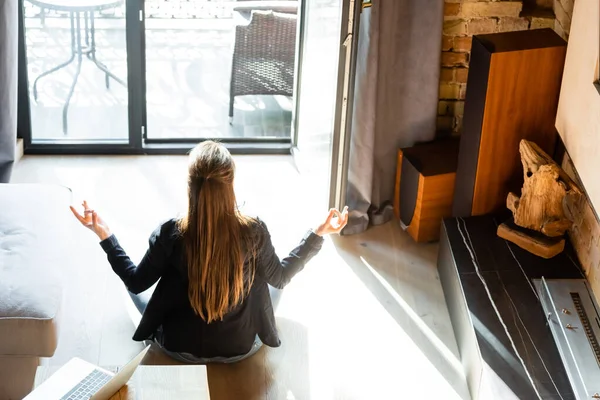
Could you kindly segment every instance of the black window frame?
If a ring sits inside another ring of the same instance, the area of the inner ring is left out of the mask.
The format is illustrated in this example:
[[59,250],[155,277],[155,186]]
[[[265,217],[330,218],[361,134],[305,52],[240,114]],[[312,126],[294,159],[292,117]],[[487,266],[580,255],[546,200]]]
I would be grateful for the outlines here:
[[144,6],[144,0],[130,0],[126,2],[127,43],[128,63],[128,138],[120,141],[88,140],[39,140],[33,141],[29,89],[24,8],[24,0],[18,0],[18,106],[17,137],[23,139],[24,154],[106,155],[187,154],[196,144],[205,140],[217,140],[224,144],[233,154],[291,154],[293,143],[293,134],[288,138],[207,138],[179,139],[148,139],[144,133],[147,127],[146,108],[145,75],[145,20],[140,21],[139,15]]

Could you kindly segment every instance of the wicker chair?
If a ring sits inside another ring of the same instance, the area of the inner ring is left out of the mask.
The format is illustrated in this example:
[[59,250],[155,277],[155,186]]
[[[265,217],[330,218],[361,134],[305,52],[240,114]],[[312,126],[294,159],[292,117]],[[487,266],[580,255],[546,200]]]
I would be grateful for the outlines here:
[[[233,118],[235,97],[247,95],[277,95],[292,96],[294,87],[297,14],[293,12],[278,12],[273,9],[268,10],[260,9],[246,10],[242,7],[236,7],[236,11],[249,12],[249,24],[236,26],[235,41],[231,73],[229,115],[231,122]],[[286,6],[285,10],[295,10],[295,7]],[[296,2],[285,1],[277,3],[286,3],[291,4]],[[273,2],[266,1],[264,6]]]

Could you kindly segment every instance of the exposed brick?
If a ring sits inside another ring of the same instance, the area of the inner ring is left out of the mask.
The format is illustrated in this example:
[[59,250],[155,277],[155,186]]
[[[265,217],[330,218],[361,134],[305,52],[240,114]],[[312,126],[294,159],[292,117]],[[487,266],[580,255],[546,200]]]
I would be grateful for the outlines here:
[[528,19],[524,18],[505,17],[499,19],[498,26],[498,32],[506,32],[517,31],[528,30],[530,24]]
[[[444,24],[442,42],[442,66],[440,74],[438,113],[437,127],[439,131],[448,134],[457,135],[462,131],[465,100],[467,89],[469,54],[471,50],[472,40],[471,35],[544,28],[553,28],[560,35],[566,39],[571,25],[572,13],[574,0],[532,0],[538,7],[538,12],[525,18],[520,17],[523,6],[523,1],[511,0],[445,0],[444,11]],[[557,9],[555,18],[552,11]]]
[[464,37],[456,37],[454,38],[452,47],[454,51],[461,52],[470,52],[472,44],[472,37],[468,36]]
[[468,63],[468,53],[444,52],[442,52],[442,65],[447,67],[458,66],[466,66]]
[[564,31],[568,33],[570,31],[571,21],[571,15],[568,14],[563,5],[560,1],[556,1],[555,4],[554,11],[556,18],[556,19],[560,24]]
[[459,14],[460,8],[460,3],[445,3],[444,6],[444,16],[456,16]]
[[464,101],[457,101],[455,102],[454,103],[454,115],[460,115],[460,116],[464,115]]
[[483,34],[492,33],[496,32],[497,28],[497,20],[493,18],[483,18],[479,19],[475,19],[471,20],[468,24],[467,31],[469,35]]
[[452,83],[440,83],[439,98],[442,100],[448,99],[452,100],[454,99],[458,99],[460,94],[460,86],[456,84]]
[[530,30],[531,29],[555,28],[554,27],[555,20],[554,17],[550,18],[551,17],[532,17],[530,26]]
[[465,18],[488,17],[518,17],[522,9],[522,1],[499,1],[491,2],[487,1],[483,2],[467,3],[462,4],[459,15]]
[[452,68],[441,68],[440,78],[440,82],[453,82],[455,78],[454,75],[454,69]]
[[451,131],[453,127],[454,123],[454,117],[450,116],[438,116],[436,125],[438,130],[447,131]]
[[468,68],[456,68],[455,71],[454,81],[458,83],[467,83],[468,73]]
[[566,40],[568,39],[568,35],[563,28],[558,20],[555,21],[554,30],[555,32],[564,39]]
[[453,46],[454,38],[451,36],[443,35],[442,38],[442,51],[448,51],[452,50]]
[[547,9],[551,10],[553,7],[553,0],[537,0],[535,1],[536,5],[536,8],[539,9]]
[[438,102],[438,115],[446,116],[450,116],[463,115],[464,113],[464,101],[452,100],[443,100]]
[[453,115],[454,111],[454,107],[453,106],[454,102],[452,101],[439,101],[438,104],[438,115],[442,116],[446,116]]
[[467,21],[460,19],[453,20],[448,20],[444,21],[443,26],[443,33],[446,35],[465,35],[467,32]]
[[462,130],[463,124],[463,117],[462,115],[458,115],[454,117],[453,132],[458,132],[459,134]]
[[[566,14],[572,18],[574,6],[574,0],[554,0],[554,3],[559,2],[562,6]],[[553,8],[557,7],[555,3]]]
[[461,100],[463,100],[466,98],[466,94],[467,86],[466,84],[460,84],[459,87],[459,94],[458,98]]

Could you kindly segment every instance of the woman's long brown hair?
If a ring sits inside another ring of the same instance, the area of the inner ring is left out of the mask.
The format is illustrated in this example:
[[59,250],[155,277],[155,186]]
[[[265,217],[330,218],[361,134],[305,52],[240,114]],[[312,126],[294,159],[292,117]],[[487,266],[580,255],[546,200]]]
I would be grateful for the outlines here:
[[[233,160],[228,150],[220,144],[210,141],[205,141],[194,148],[190,155],[189,164],[188,195],[189,201],[187,215],[178,222],[185,246],[189,282],[188,295],[190,303],[196,314],[202,317],[207,323],[223,319],[224,315],[243,300],[250,289],[254,273],[254,258],[255,254],[251,226],[254,220],[244,216],[238,211],[233,186],[235,168]],[[244,271],[247,266],[250,270]]]

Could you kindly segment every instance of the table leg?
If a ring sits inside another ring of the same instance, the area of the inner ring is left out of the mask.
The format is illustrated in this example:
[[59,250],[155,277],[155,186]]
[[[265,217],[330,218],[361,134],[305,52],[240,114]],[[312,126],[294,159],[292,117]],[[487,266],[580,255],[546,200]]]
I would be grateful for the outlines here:
[[89,34],[88,21],[88,17],[90,13],[93,14],[93,10],[92,12],[86,12],[88,11],[84,12],[84,21],[85,39],[85,43],[88,48],[90,44],[89,39]]
[[71,86],[63,108],[63,133],[66,135],[68,132],[68,110],[71,99],[81,71],[82,61],[82,54],[81,31],[80,14],[78,11],[76,14],[76,43],[78,51],[77,52],[77,61],[76,72]]
[[34,100],[37,101],[38,97],[38,92],[37,87],[38,81],[42,78],[55,72],[65,67],[71,63],[75,59],[75,55],[77,51],[75,36],[75,30],[74,13],[72,12],[70,13],[71,29],[71,57],[66,62],[62,63],[55,67],[39,75],[35,80],[32,88],[33,92]]
[[94,62],[97,67],[105,73],[105,84],[107,89],[111,88],[110,87],[110,78],[114,79],[117,82],[126,87],[127,85],[126,83],[111,72],[108,69],[105,65],[96,58],[95,35],[94,13],[91,11],[90,20],[90,27],[91,45],[90,49],[89,58]]

